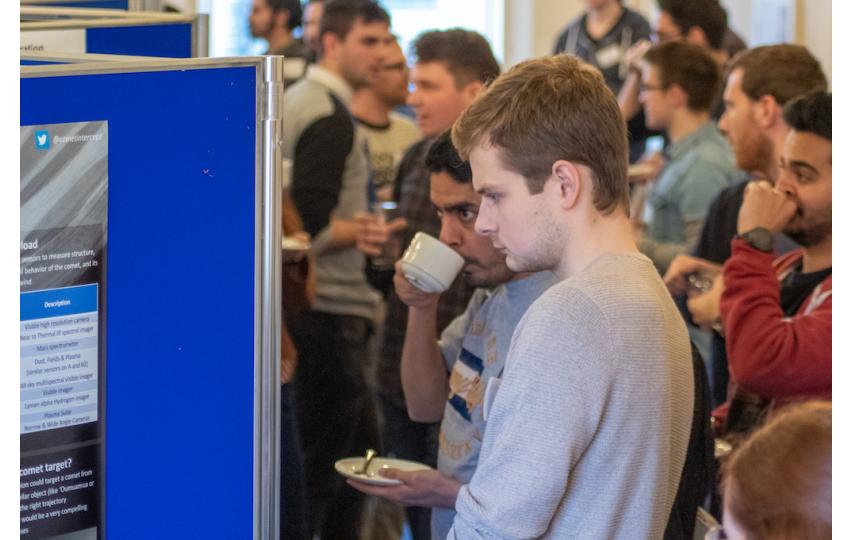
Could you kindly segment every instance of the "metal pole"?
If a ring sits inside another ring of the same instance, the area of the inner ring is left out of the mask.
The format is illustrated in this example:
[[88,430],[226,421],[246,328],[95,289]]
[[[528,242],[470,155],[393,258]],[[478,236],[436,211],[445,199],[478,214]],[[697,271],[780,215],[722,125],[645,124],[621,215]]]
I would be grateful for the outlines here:
[[263,220],[262,243],[261,302],[260,452],[257,506],[258,521],[254,537],[263,540],[279,540],[280,494],[280,359],[282,312],[281,284],[282,198],[282,152],[283,122],[282,118],[284,82],[283,73],[283,57],[265,57],[262,69],[263,78],[260,87],[259,103],[261,107],[262,145],[262,210]]

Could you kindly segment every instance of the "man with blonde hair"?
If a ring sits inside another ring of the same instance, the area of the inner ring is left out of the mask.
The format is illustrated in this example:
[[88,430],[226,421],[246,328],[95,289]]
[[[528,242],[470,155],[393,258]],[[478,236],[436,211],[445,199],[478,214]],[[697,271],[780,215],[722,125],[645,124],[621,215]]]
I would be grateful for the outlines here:
[[627,130],[615,98],[596,69],[572,57],[561,55],[523,62],[495,81],[462,115],[453,127],[453,140],[462,158],[471,160],[474,188],[483,196],[475,231],[490,237],[514,272],[553,270],[560,281],[536,300],[520,321],[513,337],[501,381],[489,379],[483,404],[488,423],[477,468],[471,482],[461,488],[456,503],[457,516],[448,538],[662,538],[677,489],[689,439],[694,395],[690,345],[686,328],[651,261],[636,249],[628,215]]

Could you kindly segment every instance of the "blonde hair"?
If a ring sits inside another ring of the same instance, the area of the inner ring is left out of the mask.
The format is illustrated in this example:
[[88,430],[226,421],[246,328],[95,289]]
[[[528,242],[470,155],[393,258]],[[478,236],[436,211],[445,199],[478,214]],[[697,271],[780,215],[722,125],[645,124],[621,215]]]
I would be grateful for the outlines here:
[[811,402],[790,407],[780,413],[746,440],[724,465],[726,509],[750,537],[757,540],[831,539],[831,483],[832,459],[831,402]]
[[531,194],[540,193],[557,160],[565,160],[585,165],[593,172],[593,203],[600,212],[607,214],[620,207],[626,213],[628,209],[627,159],[628,153],[626,125],[615,98],[597,69],[570,55],[558,55],[521,62],[495,80],[465,111],[452,127],[453,142],[462,158],[468,160],[471,150],[481,144],[498,148],[504,166],[524,177]]

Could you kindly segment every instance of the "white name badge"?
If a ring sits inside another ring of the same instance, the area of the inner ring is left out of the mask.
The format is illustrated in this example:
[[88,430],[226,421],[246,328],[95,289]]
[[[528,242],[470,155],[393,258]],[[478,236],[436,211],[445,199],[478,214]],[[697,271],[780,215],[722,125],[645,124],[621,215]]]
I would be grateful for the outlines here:
[[487,382],[484,394],[483,405],[483,419],[487,421],[491,407],[501,384],[501,378],[491,377]]
[[615,65],[621,61],[622,52],[620,46],[614,42],[613,44],[598,50],[595,56],[598,66],[602,69],[606,69]]

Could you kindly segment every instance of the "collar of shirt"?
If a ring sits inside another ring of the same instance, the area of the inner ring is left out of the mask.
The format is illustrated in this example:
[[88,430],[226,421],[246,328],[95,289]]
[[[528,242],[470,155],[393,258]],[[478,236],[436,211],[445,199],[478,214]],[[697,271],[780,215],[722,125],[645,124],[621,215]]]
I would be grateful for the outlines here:
[[306,78],[318,82],[330,90],[348,107],[352,99],[353,91],[346,81],[338,75],[327,69],[315,64],[313,64],[308,67]]
[[685,153],[704,140],[715,137],[718,133],[717,127],[714,122],[708,121],[692,133],[675,143],[671,143],[666,149],[664,153],[669,161],[675,161]]

